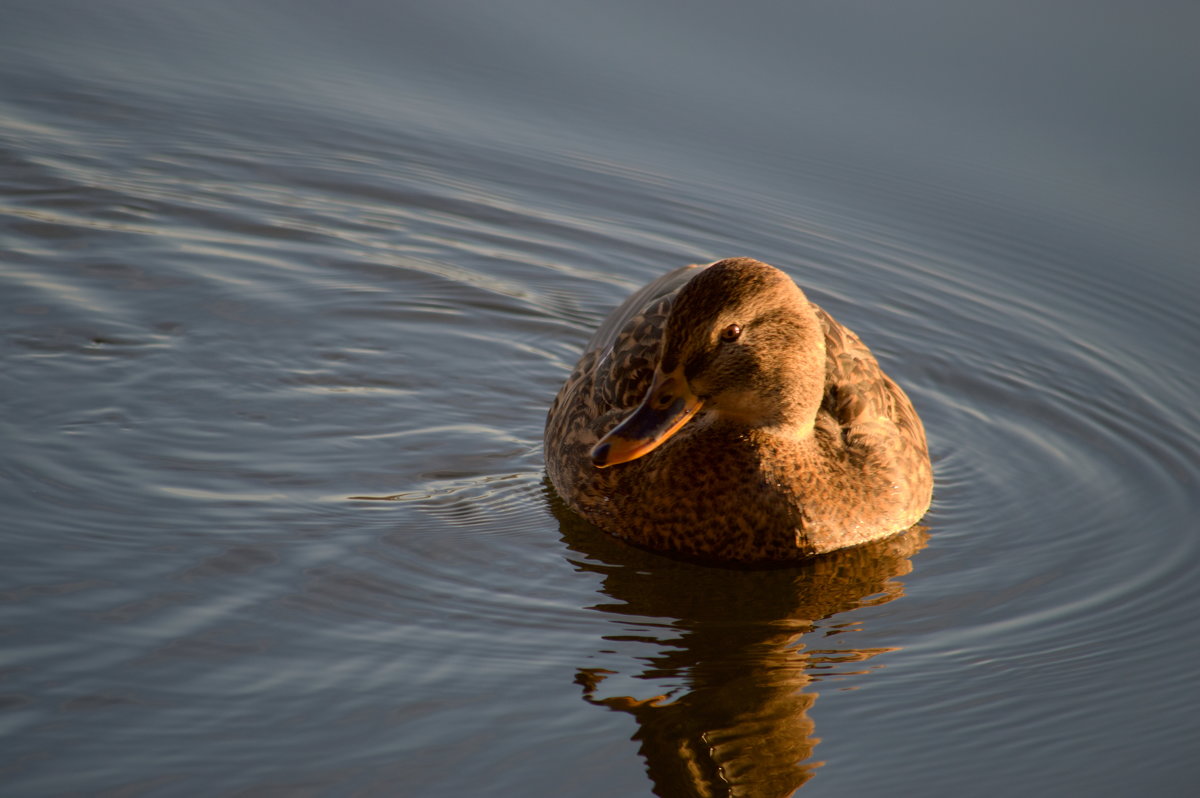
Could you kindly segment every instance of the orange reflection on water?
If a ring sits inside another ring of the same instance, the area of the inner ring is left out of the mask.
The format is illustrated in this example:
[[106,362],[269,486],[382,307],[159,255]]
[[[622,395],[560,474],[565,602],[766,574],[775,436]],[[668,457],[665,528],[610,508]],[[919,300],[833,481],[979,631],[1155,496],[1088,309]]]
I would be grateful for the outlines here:
[[605,665],[579,667],[576,678],[588,703],[633,715],[638,725],[637,739],[657,796],[788,796],[807,782],[822,763],[812,758],[819,739],[808,713],[818,696],[813,681],[828,676],[844,677],[870,670],[855,666],[893,648],[807,648],[803,640],[820,620],[823,638],[859,628],[857,623],[828,624],[829,617],[861,607],[885,603],[903,595],[903,586],[895,578],[911,571],[911,557],[924,546],[928,534],[920,527],[890,539],[827,555],[797,566],[773,570],[732,570],[677,561],[634,549],[578,521],[553,501],[567,545],[585,557],[572,560],[582,570],[602,574],[604,602],[591,609],[614,616],[622,631],[600,640],[596,660]]

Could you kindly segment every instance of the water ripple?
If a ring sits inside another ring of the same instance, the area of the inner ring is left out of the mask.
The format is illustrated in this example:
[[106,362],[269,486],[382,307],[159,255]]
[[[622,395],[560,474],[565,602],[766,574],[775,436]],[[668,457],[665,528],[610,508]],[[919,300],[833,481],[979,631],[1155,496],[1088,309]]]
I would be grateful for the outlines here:
[[[206,97],[202,85],[114,84],[103,74],[75,76],[53,97],[36,90],[0,115],[0,217],[7,235],[0,287],[5,507],[3,729],[14,746],[18,789],[50,793],[79,788],[55,773],[84,772],[96,790],[134,780],[166,793],[221,760],[234,776],[208,788],[233,792],[271,786],[301,751],[337,790],[361,770],[403,774],[455,764],[475,785],[543,770],[510,764],[551,743],[607,770],[636,723],[660,743],[705,716],[699,694],[731,708],[752,694],[789,743],[827,737],[831,763],[863,760],[856,741],[884,733],[874,767],[908,785],[979,759],[933,760],[929,751],[973,742],[1021,763],[1090,746],[1107,753],[1135,733],[1154,756],[1190,734],[1172,703],[1191,694],[1179,661],[1195,601],[1197,440],[1195,284],[1164,266],[1168,244],[1109,230],[1093,204],[1053,213],[987,185],[847,169],[839,185],[862,203],[834,203],[829,163],[797,157],[787,192],[699,168],[689,175],[598,156],[568,142],[548,148],[449,123],[422,104],[403,125],[379,116],[320,113],[322,99]],[[753,255],[786,269],[821,304],[862,336],[915,401],[928,429],[937,474],[933,508],[920,539],[769,574],[705,568],[637,552],[573,519],[542,484],[543,414],[593,329],[629,291],[668,269],[729,255]],[[715,746],[736,749],[763,729],[713,723]],[[1126,732],[1104,737],[1103,712],[1116,713]]]

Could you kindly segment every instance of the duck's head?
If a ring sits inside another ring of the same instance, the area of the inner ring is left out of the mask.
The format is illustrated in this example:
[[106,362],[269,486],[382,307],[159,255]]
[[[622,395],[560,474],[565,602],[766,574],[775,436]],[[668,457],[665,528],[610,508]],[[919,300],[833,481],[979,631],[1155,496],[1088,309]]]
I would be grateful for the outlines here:
[[720,260],[701,271],[682,288],[675,299],[665,325],[659,358],[650,388],[639,406],[591,449],[592,463],[601,468],[640,458],[662,444],[698,414],[712,422],[727,422],[750,428],[772,427],[784,434],[802,435],[811,429],[823,394],[825,374],[824,332],[812,306],[794,281],[776,268],[748,258]]

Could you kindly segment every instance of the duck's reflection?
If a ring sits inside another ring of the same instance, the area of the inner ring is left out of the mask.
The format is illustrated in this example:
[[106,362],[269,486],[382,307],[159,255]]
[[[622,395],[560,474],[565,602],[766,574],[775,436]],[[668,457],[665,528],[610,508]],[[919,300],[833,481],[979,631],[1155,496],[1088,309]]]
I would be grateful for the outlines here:
[[[855,627],[850,617],[840,624],[829,617],[869,604],[884,603],[902,595],[902,585],[893,578],[911,570],[910,557],[923,546],[927,534],[918,528],[896,537],[779,570],[729,570],[679,562],[633,549],[581,522],[552,498],[567,546],[584,556],[571,559],[581,569],[603,575],[603,593],[612,600],[593,607],[617,620],[620,632],[606,636],[595,666],[581,667],[576,677],[588,702],[634,715],[639,728],[636,737],[658,796],[788,796],[806,782],[821,763],[811,760],[817,740],[808,711],[818,696],[809,684],[821,673],[854,671],[853,661],[867,661],[883,649],[855,649],[840,642],[829,648],[827,635]],[[824,644],[801,638],[819,623]]]

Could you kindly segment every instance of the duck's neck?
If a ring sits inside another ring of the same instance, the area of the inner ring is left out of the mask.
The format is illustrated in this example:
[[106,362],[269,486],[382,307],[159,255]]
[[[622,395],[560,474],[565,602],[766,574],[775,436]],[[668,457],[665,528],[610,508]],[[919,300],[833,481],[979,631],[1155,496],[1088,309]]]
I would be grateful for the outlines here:
[[729,417],[719,414],[712,414],[701,423],[711,427],[713,433],[745,439],[757,445],[768,445],[775,448],[780,445],[791,446],[803,446],[813,441],[814,433],[814,422],[811,417],[807,421],[799,419],[774,419],[766,423],[760,418],[753,422],[737,417]]

